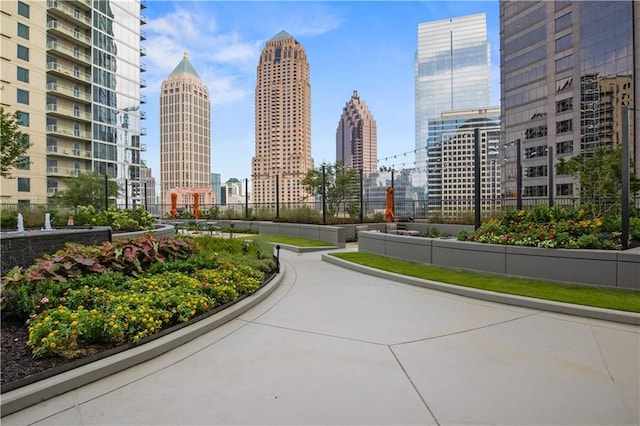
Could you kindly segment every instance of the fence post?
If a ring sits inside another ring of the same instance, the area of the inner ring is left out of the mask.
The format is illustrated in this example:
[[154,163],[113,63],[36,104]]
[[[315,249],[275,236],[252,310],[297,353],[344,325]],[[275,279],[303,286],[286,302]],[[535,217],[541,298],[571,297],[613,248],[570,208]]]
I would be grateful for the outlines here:
[[359,171],[359,183],[360,189],[359,193],[360,209],[359,218],[359,222],[362,223],[364,222],[364,216],[363,195],[363,170],[362,167]]
[[326,225],[326,192],[325,169],[325,165],[322,165],[322,207],[323,221],[323,225]]
[[249,218],[249,214],[248,209],[249,209],[248,204],[248,178],[246,178],[245,181],[245,218],[247,219]]
[[474,132],[474,164],[475,186],[475,206],[474,225],[476,230],[480,227],[481,223],[481,205],[480,207],[481,199],[481,170],[480,163],[481,159],[480,150],[480,129],[475,127]]
[[276,215],[276,219],[279,219],[279,174],[276,174]]
[[108,210],[108,177],[106,173],[105,172],[104,179],[104,189],[105,193],[104,197],[105,207],[105,211]]
[[629,155],[629,110],[627,104],[622,107],[622,149],[621,158],[622,162],[621,179],[622,177],[621,206],[621,231],[622,247],[624,250],[628,249],[629,238],[630,212],[629,206],[630,178]]
[[549,208],[553,207],[554,203],[554,182],[553,155],[553,151],[552,146],[547,146],[548,160],[548,175],[549,179],[548,198],[548,202]]
[[522,180],[521,147],[521,140],[519,137],[516,141],[516,150],[517,150],[516,154],[517,188],[516,187],[517,195],[517,209],[521,211],[523,207],[522,196]]

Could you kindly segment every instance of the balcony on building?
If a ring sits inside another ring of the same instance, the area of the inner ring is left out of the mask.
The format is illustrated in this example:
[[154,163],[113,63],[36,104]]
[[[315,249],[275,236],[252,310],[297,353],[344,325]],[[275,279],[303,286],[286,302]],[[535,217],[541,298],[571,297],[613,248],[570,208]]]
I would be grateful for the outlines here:
[[146,0],[140,0],[140,6],[141,10],[147,8],[147,4]]
[[90,83],[91,79],[89,75],[83,72],[78,69],[73,69],[67,66],[66,66],[53,61],[47,63],[47,70],[53,74],[70,78],[74,80],[79,81],[85,83]]
[[82,149],[77,149],[66,146],[47,146],[47,156],[56,156],[74,158],[84,159],[91,158],[91,151]]
[[146,80],[142,79],[140,79],[140,86],[141,88],[145,88],[147,87]]
[[[58,16],[64,19],[73,21],[75,23],[82,25],[86,28],[90,28],[92,24],[91,18],[85,15],[78,10],[70,8],[66,4],[61,1],[57,0],[47,0],[47,12],[55,16]],[[77,3],[87,5],[87,1],[80,1]],[[89,2],[88,8],[91,7]]]
[[75,61],[79,61],[87,65],[91,65],[91,59],[90,55],[83,53],[78,49],[75,49],[59,41],[47,41],[47,50],[55,52],[62,56]]
[[141,25],[145,25],[147,24],[147,20],[146,16],[145,16],[141,14],[140,17],[140,23]]
[[142,56],[142,57],[147,55],[146,50],[146,48],[142,47],[140,47],[140,56]]
[[91,102],[91,98],[90,94],[83,92],[78,88],[73,88],[62,84],[56,83],[48,83],[46,87],[47,87],[47,92],[55,93],[57,95],[74,100],[78,100],[87,102]]
[[87,131],[76,129],[70,126],[59,124],[55,124],[53,125],[47,125],[46,130],[47,134],[51,134],[77,139],[86,139],[91,140],[91,133]]
[[140,40],[143,41],[147,39],[146,32],[144,31],[140,31]]
[[86,47],[91,47],[91,39],[86,35],[79,30],[59,22],[55,20],[51,20],[47,22],[47,28],[51,34],[64,38],[71,41],[82,43]]
[[69,118],[73,120],[78,120],[90,122],[92,118],[90,113],[76,109],[74,109],[58,105],[54,103],[49,103],[51,104],[47,104],[47,112],[51,113],[51,115],[64,117]]
[[142,104],[146,104],[147,102],[146,97],[145,95],[141,95],[140,98],[140,103]]
[[89,172],[91,169],[72,168],[55,166],[48,166],[47,169],[47,176],[56,177],[76,177],[83,173]]

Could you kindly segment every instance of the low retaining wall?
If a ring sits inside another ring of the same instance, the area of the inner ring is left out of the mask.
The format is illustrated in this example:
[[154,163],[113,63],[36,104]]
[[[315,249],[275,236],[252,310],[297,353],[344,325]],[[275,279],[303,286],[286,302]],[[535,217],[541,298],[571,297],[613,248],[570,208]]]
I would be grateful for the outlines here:
[[394,258],[447,267],[568,283],[602,287],[614,287],[627,289],[640,290],[640,250],[623,251],[550,249],[475,243],[448,239],[437,239],[396,235],[377,232],[366,231],[359,234],[359,251],[368,252]]
[[15,266],[27,267],[33,264],[35,260],[45,254],[51,254],[64,247],[65,243],[70,242],[87,245],[101,244],[105,241],[111,241],[111,227],[91,227],[85,228],[65,227],[49,231],[41,230],[28,230],[24,232],[9,232],[3,233],[0,239],[1,255],[0,274],[4,275]]
[[156,228],[152,230],[139,231],[122,233],[116,233],[112,234],[112,241],[123,239],[135,238],[144,235],[148,233],[152,233],[154,237],[173,237],[177,234],[174,226],[166,224],[156,224]]
[[329,242],[340,248],[344,248],[346,244],[345,231],[343,228],[337,226],[315,225],[288,223],[266,222],[259,222],[258,227],[260,234],[267,234],[291,236]]

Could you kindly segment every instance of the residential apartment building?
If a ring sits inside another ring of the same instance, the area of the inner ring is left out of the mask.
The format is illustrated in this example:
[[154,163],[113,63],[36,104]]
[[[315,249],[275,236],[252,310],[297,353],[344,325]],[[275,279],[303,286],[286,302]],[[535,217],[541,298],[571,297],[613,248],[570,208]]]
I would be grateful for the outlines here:
[[428,121],[428,138],[429,154],[428,161],[429,179],[428,186],[429,214],[439,213],[444,217],[456,217],[465,212],[474,211],[475,204],[475,131],[479,130],[480,166],[480,187],[481,211],[486,212],[500,209],[501,182],[500,151],[500,108],[488,107],[479,109],[450,111],[444,112],[437,118],[433,118]]
[[7,112],[20,112],[20,131],[27,135],[30,145],[27,154],[29,166],[11,172],[13,179],[1,179],[0,202],[8,204],[50,203],[60,190],[64,190],[67,179],[92,171],[99,172],[118,182],[120,189],[115,203],[123,206],[127,200],[134,205],[143,203],[141,188],[141,152],[146,149],[140,138],[146,133],[140,124],[145,117],[141,109],[144,99],[140,91],[146,85],[140,74],[145,70],[140,60],[146,51],[140,46],[145,34],[140,29],[145,20],[140,11],[146,7],[144,1],[115,2],[107,0],[49,0],[45,1],[23,0],[5,0],[0,3],[1,40],[1,80],[0,103]]
[[170,194],[175,193],[174,188],[181,188],[182,192],[190,189],[211,188],[211,167],[210,104],[209,92],[194,68],[185,52],[182,59],[167,79],[162,83],[160,98],[160,176],[162,203],[164,210],[170,209]]
[[276,202],[276,192],[280,193],[278,202],[287,203],[296,203],[311,199],[311,195],[304,189],[302,182],[307,172],[313,168],[313,160],[311,156],[311,91],[309,75],[309,66],[305,51],[301,44],[285,31],[281,31],[267,42],[261,54],[257,70],[257,81],[255,95],[255,154],[252,160],[252,183],[254,203],[261,204],[272,204]]
[[[571,199],[579,195],[579,183],[570,176],[556,174],[555,166],[559,158],[567,158],[582,153],[590,153],[599,145],[621,145],[624,132],[628,130],[630,154],[635,157],[636,165],[640,164],[640,150],[637,145],[639,127],[638,116],[634,111],[638,88],[640,25],[636,22],[640,12],[640,3],[627,1],[551,1],[500,1],[501,43],[501,90],[504,170],[502,188],[504,197],[515,199],[518,192],[518,159],[520,159],[522,185],[520,189],[523,198],[552,197],[556,199]],[[622,127],[622,108],[625,104],[631,110],[628,129]]]
[[365,172],[372,172],[377,170],[377,131],[376,122],[365,102],[361,100],[356,90],[354,90],[351,98],[343,109],[342,114],[336,132],[336,161],[341,163],[348,168],[353,168]]
[[[428,119],[439,116],[443,111],[485,107],[490,104],[490,47],[487,39],[486,14],[471,15],[418,24],[418,40],[414,71],[415,81],[415,162],[416,172],[413,179],[413,186],[425,188],[429,178],[427,165],[428,153]],[[425,197],[425,192],[420,197]]]

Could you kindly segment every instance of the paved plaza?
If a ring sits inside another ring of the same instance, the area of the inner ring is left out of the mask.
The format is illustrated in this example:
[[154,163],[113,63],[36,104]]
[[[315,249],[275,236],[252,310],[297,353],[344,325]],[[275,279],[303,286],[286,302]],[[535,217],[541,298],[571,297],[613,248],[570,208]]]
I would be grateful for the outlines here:
[[265,301],[228,323],[157,358],[2,418],[2,425],[55,424],[63,425],[124,424],[325,425],[379,424],[459,425],[478,424],[529,425],[640,425],[640,327],[476,300],[403,284],[341,268],[321,260],[321,253],[298,254],[281,250],[285,276],[281,284]]

